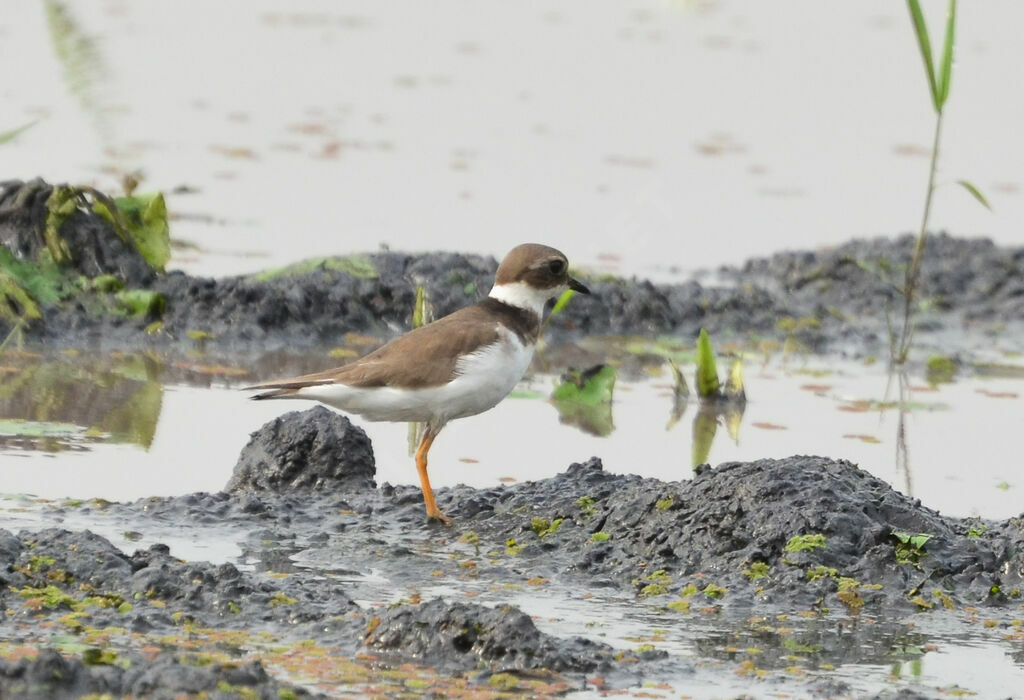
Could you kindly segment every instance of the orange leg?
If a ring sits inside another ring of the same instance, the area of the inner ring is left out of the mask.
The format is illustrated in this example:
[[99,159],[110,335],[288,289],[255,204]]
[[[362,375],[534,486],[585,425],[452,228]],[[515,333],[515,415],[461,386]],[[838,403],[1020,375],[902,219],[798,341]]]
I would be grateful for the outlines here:
[[425,432],[417,451],[415,457],[428,518],[436,519],[448,525],[451,521],[437,506],[429,480],[427,469],[428,464],[427,455],[437,433],[429,428]]

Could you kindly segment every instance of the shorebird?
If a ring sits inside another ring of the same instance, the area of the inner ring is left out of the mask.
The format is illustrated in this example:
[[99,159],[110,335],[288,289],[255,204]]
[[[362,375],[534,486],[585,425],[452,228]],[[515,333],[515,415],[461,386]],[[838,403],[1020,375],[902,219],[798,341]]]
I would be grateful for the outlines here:
[[428,453],[439,432],[451,420],[479,414],[495,406],[517,385],[532,361],[545,305],[568,289],[589,295],[589,289],[569,275],[567,256],[553,248],[538,244],[522,244],[511,250],[499,265],[493,287],[485,299],[396,338],[371,353],[344,366],[312,374],[258,384],[247,389],[264,390],[252,399],[309,399],[375,421],[422,422],[427,426],[415,455],[427,516],[447,524],[451,520],[437,506],[427,473]]

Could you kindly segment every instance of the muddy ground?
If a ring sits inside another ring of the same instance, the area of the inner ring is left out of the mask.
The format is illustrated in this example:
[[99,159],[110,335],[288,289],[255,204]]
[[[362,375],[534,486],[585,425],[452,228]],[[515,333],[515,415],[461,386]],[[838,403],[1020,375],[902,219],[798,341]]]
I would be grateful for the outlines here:
[[[261,697],[302,696],[306,691],[273,679],[264,666],[314,678],[337,691],[489,693],[505,689],[545,696],[579,688],[605,689],[667,679],[681,685],[708,672],[651,646],[625,651],[586,638],[545,633],[517,607],[410,594],[382,608],[355,601],[367,593],[360,577],[384,578],[398,595],[448,582],[451,590],[512,586],[568,596],[616,595],[666,615],[730,620],[765,649],[754,670],[790,663],[777,620],[796,614],[821,624],[802,631],[797,644],[814,647],[821,663],[880,662],[896,647],[925,642],[901,621],[920,615],[981,615],[1012,632],[1020,607],[1024,573],[1024,524],[1019,518],[1000,522],[945,518],[849,463],[816,456],[726,464],[702,469],[691,481],[669,482],[605,473],[596,457],[547,480],[479,490],[465,487],[438,490],[439,505],[455,519],[451,527],[425,521],[418,488],[375,484],[372,446],[362,430],[334,412],[320,407],[286,414],[253,433],[224,492],[142,500],[128,504],[100,502],[54,504],[44,515],[55,527],[17,534],[0,532],[0,595],[7,613],[0,624],[6,660],[0,661],[0,689],[26,697],[69,697],[88,692],[173,697],[175,693],[221,690],[243,698],[250,689]],[[58,526],[72,516],[132,535],[168,526],[199,538],[214,528],[237,538],[252,571],[225,564],[180,561],[160,543],[128,554],[103,536]],[[788,682],[783,690],[840,697],[850,691],[843,683],[819,679]],[[931,536],[926,542],[904,541],[902,534]],[[37,645],[63,652],[30,656]],[[324,662],[338,669],[325,679]]]
[[[45,698],[99,695],[286,698],[318,693],[476,695],[510,692],[543,696],[584,688],[597,692],[649,682],[711,683],[739,677],[797,695],[844,696],[857,691],[827,675],[828,664],[885,662],[897,650],[928,643],[914,623],[923,615],[963,626],[984,618],[1023,657],[1020,613],[1024,555],[1023,521],[957,520],[940,515],[843,460],[805,456],[701,468],[692,480],[671,483],[605,473],[597,456],[547,480],[486,489],[440,489],[438,504],[456,520],[450,528],[424,521],[419,488],[376,483],[372,447],[360,427],[321,407],[282,416],[254,433],[224,491],[122,504],[101,501],[52,503],[42,514],[50,529],[0,533],[0,696]],[[299,347],[337,348],[351,332],[387,337],[408,327],[418,284],[424,287],[437,316],[478,299],[490,286],[496,260],[450,253],[420,255],[380,252],[260,275],[212,280],[153,271],[97,217],[78,211],[63,228],[74,257],[59,270],[58,295],[39,298],[39,318],[0,317],[0,333],[29,347],[186,350],[201,342],[217,352],[248,354]],[[703,326],[718,340],[797,339],[811,350],[884,355],[887,308],[897,306],[892,272],[913,252],[910,236],[892,240],[854,241],[835,250],[781,254],[715,272],[715,285],[693,280],[675,285],[582,276],[595,293],[555,318],[547,335],[553,346],[587,335],[693,336]],[[935,235],[923,261],[919,346],[969,354],[992,343],[1019,351],[1024,344],[1024,250]],[[735,631],[722,648],[761,646],[755,661],[722,652],[728,670],[710,669],[643,643],[629,651],[555,629],[512,605],[473,602],[477,591],[511,590],[581,603],[609,596],[663,621],[709,619]],[[0,241],[20,261],[32,266],[43,254],[47,184],[0,183]],[[211,531],[240,543],[244,565],[181,561],[160,543],[132,552],[132,541],[168,531],[201,539]],[[163,302],[134,314],[108,303],[109,288],[87,282],[112,274],[127,288],[158,292]],[[759,681],[763,671],[787,667],[801,649],[812,648],[823,675]],[[797,638],[783,619],[802,619]],[[36,279],[20,266],[21,281]]]

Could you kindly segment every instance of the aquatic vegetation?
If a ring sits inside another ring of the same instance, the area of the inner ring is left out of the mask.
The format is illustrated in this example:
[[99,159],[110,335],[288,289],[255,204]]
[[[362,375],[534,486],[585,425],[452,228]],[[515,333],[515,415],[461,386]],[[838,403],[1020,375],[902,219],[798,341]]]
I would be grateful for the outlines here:
[[706,597],[713,600],[720,598],[726,594],[728,589],[713,583],[708,583],[702,591]]
[[805,535],[798,535],[791,537],[785,546],[785,551],[792,553],[803,551],[812,551],[826,546],[826,537],[822,534],[807,534]]
[[595,500],[589,496],[581,496],[576,501],[576,505],[580,507],[582,516],[586,519],[595,514],[596,513],[595,504]]
[[752,581],[761,578],[767,577],[771,571],[770,565],[764,562],[752,562],[748,569],[744,569],[742,572],[746,577]]
[[128,237],[145,260],[156,271],[163,272],[171,257],[168,216],[163,194],[158,192],[120,197],[111,200],[94,192],[93,210],[107,221],[122,238]]
[[957,364],[951,357],[944,355],[934,355],[929,357],[926,363],[926,378],[929,384],[933,386],[940,383],[948,383],[952,382],[957,371]]
[[533,530],[540,539],[547,535],[558,531],[564,520],[563,518],[557,518],[552,521],[542,518],[536,517],[532,519],[531,526]]
[[818,579],[827,577],[830,578],[834,578],[837,576],[837,572],[836,568],[819,565],[806,570],[806,576],[808,581],[813,581]]
[[916,566],[920,558],[925,554],[924,549],[925,544],[932,538],[932,535],[920,533],[916,534],[893,530],[890,535],[898,541],[895,547],[895,555],[898,562],[904,564],[908,563]]

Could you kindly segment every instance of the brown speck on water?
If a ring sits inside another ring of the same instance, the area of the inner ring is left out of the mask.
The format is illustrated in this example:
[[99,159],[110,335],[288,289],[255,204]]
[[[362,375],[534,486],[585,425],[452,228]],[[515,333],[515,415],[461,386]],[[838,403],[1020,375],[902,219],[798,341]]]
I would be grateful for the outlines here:
[[751,424],[755,427],[766,430],[786,430],[789,428],[786,426],[780,425],[767,422],[755,422]]

